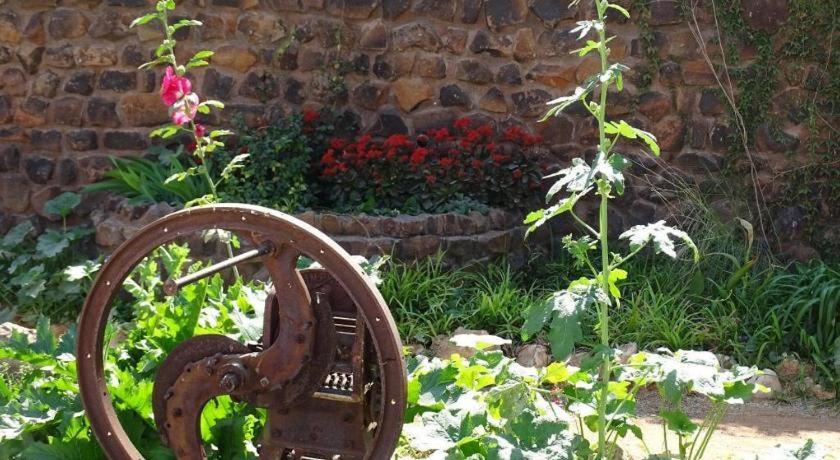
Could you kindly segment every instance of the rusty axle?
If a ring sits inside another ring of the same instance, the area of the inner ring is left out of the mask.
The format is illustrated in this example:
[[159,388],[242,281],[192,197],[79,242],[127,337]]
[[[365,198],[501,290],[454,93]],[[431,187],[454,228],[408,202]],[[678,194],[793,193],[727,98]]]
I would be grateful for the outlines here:
[[212,265],[188,275],[180,278],[166,280],[163,286],[163,292],[168,296],[173,296],[177,294],[181,287],[195,282],[199,280],[213,275],[221,271],[241,263],[264,256],[274,251],[274,245],[269,241],[264,241],[256,248]]

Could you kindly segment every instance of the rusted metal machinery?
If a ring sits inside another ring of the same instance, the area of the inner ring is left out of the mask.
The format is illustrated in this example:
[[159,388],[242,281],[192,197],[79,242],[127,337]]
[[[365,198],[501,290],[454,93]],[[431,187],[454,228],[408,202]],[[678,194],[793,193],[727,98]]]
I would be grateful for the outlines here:
[[[183,286],[247,260],[260,260],[274,285],[266,300],[261,343],[247,345],[221,335],[202,335],[186,340],[173,349],[158,369],[153,392],[154,417],[162,438],[180,460],[206,458],[200,435],[200,413],[207,402],[223,394],[267,410],[267,420],[259,450],[261,459],[388,459],[392,455],[401,430],[406,398],[406,376],[396,326],[380,294],[345,251],[318,230],[292,217],[265,208],[242,205],[213,205],[182,210],[156,221],[119,247],[106,261],[86,301],[80,321],[78,339],[78,375],[84,407],[98,439],[111,460],[142,459],[119,422],[107,389],[103,353],[104,335],[112,304],[133,268],[157,248],[176,239],[210,229],[224,229],[252,241],[254,249],[181,278],[171,273],[160,295],[173,295]],[[301,255],[313,259],[323,268],[302,270],[295,268]]]

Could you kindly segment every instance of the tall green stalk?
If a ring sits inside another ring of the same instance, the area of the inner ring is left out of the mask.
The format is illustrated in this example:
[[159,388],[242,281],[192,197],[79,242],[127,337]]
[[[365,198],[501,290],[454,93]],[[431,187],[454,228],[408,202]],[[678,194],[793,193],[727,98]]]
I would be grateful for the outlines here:
[[[601,260],[602,264],[601,279],[601,287],[604,293],[609,293],[610,267],[608,233],[608,202],[611,187],[607,184],[598,186],[601,197],[599,208],[599,242],[601,249]],[[607,447],[606,418],[608,387],[611,371],[611,354],[605,353],[602,359],[600,372],[602,384],[601,395],[598,406],[598,428],[599,456],[603,457]],[[599,133],[599,151],[607,152],[608,148],[605,125],[605,118],[608,84],[600,84],[600,103],[598,108],[595,112],[598,121]],[[608,58],[606,46],[606,34],[604,20],[606,6],[604,2],[596,1],[596,7],[599,21],[602,25],[598,31],[599,46],[598,47],[602,74],[606,74],[608,67]],[[609,346],[609,312],[610,302],[600,302],[599,307],[600,339],[602,347],[606,350]],[[607,300],[611,299],[608,294]]]

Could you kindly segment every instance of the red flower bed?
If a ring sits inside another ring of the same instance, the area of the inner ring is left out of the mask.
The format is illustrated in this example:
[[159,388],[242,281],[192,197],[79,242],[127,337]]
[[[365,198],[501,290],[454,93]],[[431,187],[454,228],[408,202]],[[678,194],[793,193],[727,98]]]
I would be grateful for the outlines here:
[[415,207],[422,211],[435,212],[444,210],[449,203],[461,200],[476,201],[490,206],[518,207],[529,201],[533,200],[540,185],[540,172],[538,166],[526,158],[525,152],[542,141],[519,127],[511,127],[497,134],[491,125],[477,123],[464,117],[455,122],[452,129],[446,128],[434,129],[413,139],[397,133],[385,139],[375,139],[366,134],[354,140],[334,138],[320,159],[321,175],[330,201],[339,207],[359,209],[371,206],[382,209],[401,209]]

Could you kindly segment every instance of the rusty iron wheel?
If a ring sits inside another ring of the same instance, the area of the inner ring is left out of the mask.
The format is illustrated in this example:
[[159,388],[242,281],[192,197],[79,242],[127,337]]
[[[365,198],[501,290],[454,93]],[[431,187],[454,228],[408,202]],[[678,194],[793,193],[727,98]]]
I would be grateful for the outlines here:
[[[87,298],[80,318],[77,351],[79,384],[84,408],[96,436],[109,458],[116,460],[137,460],[143,458],[120,424],[109,396],[104,370],[103,341],[112,303],[126,279],[137,265],[157,248],[184,236],[210,229],[223,229],[242,235],[256,235],[282,245],[297,256],[306,255],[328,270],[357,306],[373,342],[381,381],[378,428],[364,458],[383,460],[390,458],[396,446],[401,431],[406,400],[407,380],[405,367],[402,360],[402,347],[393,318],[379,292],[340,246],[314,227],[285,214],[258,206],[231,204],[216,204],[178,211],[150,224],[116,249],[103,265]],[[271,273],[275,285],[280,281]]]

